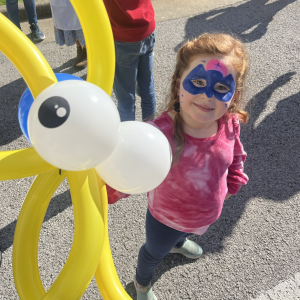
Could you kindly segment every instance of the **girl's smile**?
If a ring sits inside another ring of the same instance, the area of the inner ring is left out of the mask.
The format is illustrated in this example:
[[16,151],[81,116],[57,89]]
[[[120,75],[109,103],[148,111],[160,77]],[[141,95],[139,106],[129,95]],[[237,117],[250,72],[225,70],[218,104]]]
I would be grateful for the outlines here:
[[202,111],[206,112],[210,112],[211,111],[215,109],[207,105],[193,103],[196,107]]

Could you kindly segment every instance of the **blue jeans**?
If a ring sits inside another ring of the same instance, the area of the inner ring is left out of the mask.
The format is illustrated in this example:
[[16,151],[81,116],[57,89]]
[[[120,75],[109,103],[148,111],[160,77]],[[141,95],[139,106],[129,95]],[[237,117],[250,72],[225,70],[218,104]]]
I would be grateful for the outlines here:
[[[20,25],[20,21],[18,5],[18,0],[6,0],[6,5],[7,11],[10,21],[14,23],[19,29],[21,29]],[[34,0],[23,0],[26,12],[28,18],[29,24],[37,23],[37,18],[35,2]]]
[[184,243],[187,237],[193,233],[188,233],[179,231],[169,227],[163,224],[154,218],[148,208],[146,218],[146,242],[141,248],[139,252],[137,269],[136,270],[136,279],[138,283],[143,286],[147,286],[152,279],[153,273],[157,266],[170,251],[174,247],[180,248]]
[[153,119],[156,111],[156,100],[154,88],[153,67],[153,51],[156,35],[155,31],[142,41],[132,43],[115,41],[116,61],[114,84],[113,88],[118,102],[118,108],[121,120],[122,121],[130,121],[135,120],[135,110],[136,92],[141,97],[142,117],[143,121]]

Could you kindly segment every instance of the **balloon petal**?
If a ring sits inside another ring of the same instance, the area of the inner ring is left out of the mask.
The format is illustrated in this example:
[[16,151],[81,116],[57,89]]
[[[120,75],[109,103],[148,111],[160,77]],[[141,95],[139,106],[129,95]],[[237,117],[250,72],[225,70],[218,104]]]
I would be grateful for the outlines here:
[[64,170],[60,176],[58,170],[53,170],[37,176],[32,185],[24,201],[16,226],[13,248],[13,271],[16,289],[21,300],[40,300],[46,293],[40,278],[37,256],[38,254],[38,247],[39,235],[46,211],[53,194],[62,181],[65,177],[65,173]]
[[2,14],[0,14],[0,49],[11,61],[20,72],[35,99],[43,90],[57,81],[53,71],[44,57],[37,47],[8,19]]
[[91,280],[99,262],[103,246],[104,230],[103,217],[98,208],[100,204],[100,195],[95,172],[92,168],[91,170],[80,172],[67,172],[67,176],[70,188],[74,212],[74,224],[75,229],[72,247],[68,258],[63,268],[55,281],[47,293],[43,300],[64,299],[80,299],[84,293]]
[[109,243],[108,228],[108,220],[107,222],[108,214],[108,202],[106,189],[104,181],[97,175],[98,184],[101,196],[101,200],[105,227],[104,240],[103,248],[99,264],[95,273],[95,279],[100,292],[104,300],[111,300],[115,299],[122,300],[133,300],[127,293],[120,282],[116,271],[111,252]]
[[11,180],[26,177],[33,176],[45,172],[56,167],[49,164],[43,159],[38,155],[34,148],[27,148],[27,149],[8,151],[4,151],[0,152],[0,180]]
[[[101,204],[99,191],[95,171],[91,170],[84,172],[68,172],[62,171],[62,176],[53,170],[37,177],[26,198],[17,223],[14,244],[13,261],[14,275],[16,287],[21,300],[38,300],[42,299],[46,300],[59,299],[80,299],[86,289],[94,274],[99,261],[103,245],[104,229],[103,218],[98,208]],[[71,192],[74,211],[74,217],[75,229],[72,247],[68,258],[63,268],[53,284],[46,294],[40,279],[37,258],[39,234],[48,205],[54,192],[65,177],[67,173]]]
[[109,96],[111,94],[114,79],[115,65],[115,52],[113,35],[110,23],[103,1],[93,0],[86,1],[70,0],[77,14],[82,27],[86,42],[88,61],[88,66],[87,81],[96,85],[103,89]]

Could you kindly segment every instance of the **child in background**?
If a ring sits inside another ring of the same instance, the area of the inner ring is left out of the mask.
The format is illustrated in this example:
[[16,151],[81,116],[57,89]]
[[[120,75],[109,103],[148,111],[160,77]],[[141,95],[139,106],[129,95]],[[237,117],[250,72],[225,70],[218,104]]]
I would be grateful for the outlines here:
[[52,18],[54,26],[55,39],[56,43],[61,46],[65,45],[69,47],[76,43],[77,49],[77,56],[73,67],[82,68],[87,67],[87,53],[85,41],[81,25],[74,9],[70,1],[71,0],[50,0],[51,9],[52,13]]
[[155,26],[155,15],[151,0],[103,0],[109,17],[115,42],[116,64],[113,89],[117,99],[118,103],[117,107],[120,115],[121,121],[135,121],[136,99],[136,92],[141,98],[142,120],[153,120],[156,112],[156,99],[154,87],[153,68],[153,51],[156,39]]
[[[228,34],[202,34],[199,38],[188,42],[180,49],[177,55],[177,62],[171,83],[171,95],[165,112],[155,120],[148,122],[161,130],[168,139],[173,151],[173,162],[172,167],[168,175],[161,185],[148,193],[148,209],[146,219],[146,242],[139,251],[138,263],[134,280],[138,300],[156,300],[151,287],[152,275],[157,266],[168,253],[179,253],[191,259],[196,259],[202,255],[202,248],[196,243],[186,238],[192,234],[202,235],[212,223],[218,219],[221,213],[224,200],[237,193],[242,185],[247,184],[248,178],[244,171],[245,152],[239,138],[240,132],[239,120],[246,124],[249,115],[239,109],[243,95],[244,85],[248,67],[248,56],[246,46],[241,42]],[[107,186],[110,204],[129,195],[118,192]]]

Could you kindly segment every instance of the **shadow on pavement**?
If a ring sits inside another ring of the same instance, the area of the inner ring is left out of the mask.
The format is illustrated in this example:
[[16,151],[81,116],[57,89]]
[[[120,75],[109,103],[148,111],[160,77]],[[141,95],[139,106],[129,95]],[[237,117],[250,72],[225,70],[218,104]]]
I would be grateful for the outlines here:
[[19,125],[18,116],[18,107],[20,99],[27,86],[23,78],[21,78],[10,83],[0,88],[1,109],[0,110],[1,129],[0,134],[0,146],[8,144],[23,135]]
[[[56,196],[52,198],[49,205],[45,216],[44,221],[45,222],[54,217],[65,210],[67,208],[72,205],[71,197],[70,195],[70,191],[68,190],[63,193]],[[17,220],[16,220],[1,229],[0,230],[0,248],[3,253],[6,249],[7,249],[13,245],[14,234]]]
[[245,42],[252,42],[261,38],[268,31],[268,24],[272,21],[274,16],[281,10],[288,5],[296,1],[297,0],[283,0],[277,1],[267,4],[268,0],[258,0],[254,1],[248,1],[237,6],[217,9],[189,18],[185,27],[185,36],[184,41],[175,47],[176,53],[180,47],[187,41],[197,37],[203,33],[208,32],[222,32],[235,34]]
[[249,177],[249,181],[247,185],[241,188],[239,193],[225,202],[221,216],[218,221],[211,225],[207,233],[202,236],[195,237],[198,243],[203,245],[204,252],[219,252],[223,249],[222,242],[226,236],[230,236],[235,225],[243,213],[247,202],[252,198],[260,197],[274,201],[285,201],[299,192],[299,184],[300,172],[299,168],[295,168],[295,162],[300,160],[299,144],[300,136],[299,128],[300,124],[299,114],[300,110],[300,93],[292,95],[278,102],[275,111],[268,115],[255,128],[255,123],[265,108],[268,101],[276,89],[280,88],[290,81],[295,72],[290,72],[279,77],[270,85],[265,88],[249,101],[245,111],[249,111],[252,106],[249,124],[241,127],[241,139],[248,156],[245,165],[245,172]]

